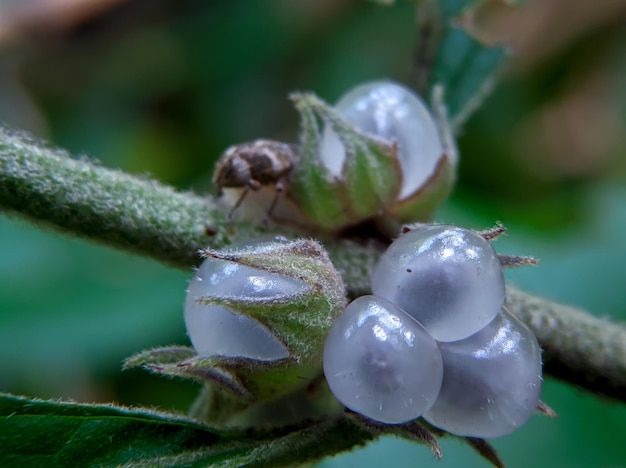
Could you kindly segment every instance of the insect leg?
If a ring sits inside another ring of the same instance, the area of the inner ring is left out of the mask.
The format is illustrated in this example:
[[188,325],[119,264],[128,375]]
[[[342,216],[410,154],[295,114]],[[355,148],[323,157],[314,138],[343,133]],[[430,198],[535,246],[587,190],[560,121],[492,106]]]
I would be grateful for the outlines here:
[[263,226],[268,226],[269,220],[281,194],[283,193],[284,189],[283,183],[283,179],[279,179],[275,184],[275,194],[271,204],[264,219],[262,223]]
[[234,205],[229,212],[227,217],[228,221],[232,221],[234,212],[241,204],[247,195],[249,191],[251,188],[251,184],[247,183],[249,184],[246,184],[240,196],[237,201]]

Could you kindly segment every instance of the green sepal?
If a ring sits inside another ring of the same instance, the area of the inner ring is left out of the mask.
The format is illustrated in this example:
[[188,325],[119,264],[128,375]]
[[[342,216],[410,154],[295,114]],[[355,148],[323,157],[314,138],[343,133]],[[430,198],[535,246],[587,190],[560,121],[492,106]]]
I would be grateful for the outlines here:
[[192,347],[182,346],[170,346],[166,347],[162,347],[145,350],[130,357],[125,360],[122,367],[123,370],[139,367],[146,367],[152,365],[159,365],[172,364],[180,362],[190,358],[196,355],[195,351]]
[[344,284],[321,245],[309,238],[293,241],[282,241],[255,243],[220,251],[207,249],[200,252],[203,257],[250,267],[260,274],[265,273],[291,278],[301,283],[301,287],[276,295],[261,298],[235,294],[218,294],[219,288],[214,291],[209,289],[206,296],[199,298],[199,302],[207,305],[216,304],[253,319],[283,344],[289,355],[285,359],[267,360],[251,359],[246,357],[211,355],[198,357],[192,348],[172,347],[146,351],[130,358],[125,362],[125,367],[141,366],[154,373],[193,379],[216,386],[248,402],[257,402],[275,399],[305,387],[321,374],[323,346],[326,336],[336,317],[345,307],[347,302]]
[[[276,395],[276,391],[270,391],[265,395],[262,387],[255,382],[261,374],[263,381],[288,385],[291,376],[289,370],[290,365],[294,364],[293,360],[289,358],[272,360],[261,360],[244,357],[220,356],[198,356],[192,348],[172,346],[144,351],[126,360],[124,364],[124,369],[136,367],[141,367],[155,374],[178,378],[195,380],[201,383],[209,384],[232,393],[240,399],[250,403],[259,400],[263,400]],[[177,356],[184,357],[178,361]]]
[[360,130],[347,120],[337,111],[314,94],[304,94],[303,99],[337,134],[344,147],[346,155],[341,175],[343,184],[346,188],[351,205],[351,214],[365,219],[380,211],[398,196],[401,186],[402,175],[398,158],[398,148],[397,143],[370,135]]
[[218,387],[229,391],[246,401],[252,401],[254,398],[233,373],[219,367],[219,357],[215,356],[200,358],[192,347],[171,346],[143,351],[125,360],[123,370],[136,367],[140,367],[154,374],[185,379],[192,379],[204,383],[210,383]]
[[235,300],[231,298],[208,297],[200,299],[201,303],[209,305],[221,305],[246,315],[252,317],[272,333],[288,350],[292,360],[302,363],[306,363],[314,359],[317,354],[318,344],[325,338],[326,334],[333,322],[333,317],[326,315],[318,315],[313,313],[324,298],[320,292],[312,292],[312,294],[293,296],[283,301],[273,301],[270,308],[267,302],[251,299]]
[[335,318],[347,305],[345,288],[340,275],[319,243],[311,239],[302,239],[285,243],[277,243],[270,249],[262,249],[248,248],[218,251],[206,249],[199,252],[203,256],[233,262],[260,270],[301,280],[304,286],[298,293],[273,299],[269,301],[252,298],[214,296],[202,298],[203,302],[225,305],[256,320],[264,326],[282,342],[294,359],[308,361],[321,355],[324,340]]
[[495,448],[487,441],[480,438],[457,436],[449,433],[433,426],[422,418],[399,424],[387,424],[376,421],[354,412],[347,410],[348,415],[356,422],[363,427],[373,433],[380,435],[393,435],[428,446],[431,450],[435,458],[442,459],[442,451],[437,437],[447,436],[465,442],[487,461],[491,463],[495,468],[504,468],[504,465]]
[[360,425],[369,430],[375,433],[390,435],[394,435],[418,442],[429,447],[435,457],[439,460],[442,458],[442,452],[438,440],[433,432],[423,425],[418,419],[401,424],[388,424],[373,420],[358,413],[347,410],[347,414]]
[[321,373],[323,344],[336,316],[344,309],[347,303],[343,281],[320,244],[310,239],[305,239],[275,245],[270,249],[245,248],[227,251],[202,250],[201,256],[233,262],[271,273],[300,279],[304,287],[295,294],[276,297],[271,300],[247,297],[210,295],[200,299],[201,303],[222,305],[256,320],[279,340],[289,352],[289,360],[282,365],[256,371],[261,366],[232,366],[222,363],[220,367],[234,370],[245,387],[249,389],[258,400],[277,397],[298,389]]
[[456,168],[451,162],[449,157],[444,154],[439,161],[434,171],[431,175],[419,189],[408,197],[395,203],[388,211],[385,218],[392,219],[398,223],[398,225],[408,223],[431,220],[434,212],[439,205],[449,196],[456,178]]
[[336,270],[326,252],[319,243],[311,239],[299,239],[297,240],[273,244],[270,248],[264,248],[258,249],[253,245],[249,247],[241,247],[221,250],[201,249],[199,255],[205,258],[213,258],[228,261],[255,268],[259,270],[299,279],[315,289],[324,289],[333,301],[345,295],[344,286],[340,275]]
[[319,158],[320,144],[320,134],[317,119],[313,111],[301,94],[295,93],[289,95],[300,115],[301,120],[300,143],[300,155],[297,167],[291,174],[289,193],[305,216],[314,226],[329,230],[347,223],[349,219],[344,212],[345,200],[343,196],[340,182],[330,174]]
[[[327,230],[334,230],[355,224],[380,214],[398,195],[401,185],[401,171],[397,155],[397,144],[368,134],[359,130],[334,109],[313,93],[291,95],[302,117],[301,148],[303,155],[293,176],[291,189],[296,202],[308,218],[317,226]],[[345,150],[345,159],[340,176],[333,178],[321,161],[319,154],[319,128],[315,117],[318,116],[336,132]],[[319,193],[320,185],[324,185]]]

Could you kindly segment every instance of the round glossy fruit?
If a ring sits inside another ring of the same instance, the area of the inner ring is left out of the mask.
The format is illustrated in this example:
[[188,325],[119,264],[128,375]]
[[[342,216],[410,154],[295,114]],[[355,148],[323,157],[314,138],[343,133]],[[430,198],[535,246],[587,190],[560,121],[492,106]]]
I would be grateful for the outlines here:
[[441,356],[436,343],[418,322],[396,306],[381,298],[370,296],[363,296],[352,302],[337,319],[325,343],[323,362],[326,379],[335,397],[345,406],[352,410],[377,421],[393,424],[406,422],[417,418],[433,404],[440,390],[443,368]]
[[421,225],[397,239],[382,256],[372,274],[372,291],[374,295],[383,297],[412,315],[437,341],[456,341],[467,337],[480,330],[497,315],[504,301],[505,289],[501,265],[497,254],[488,242],[476,232],[455,226],[441,225]]
[[440,344],[444,365],[444,375],[442,387],[435,404],[424,414],[424,418],[433,425],[456,435],[486,438],[498,437],[514,431],[526,422],[538,407],[542,383],[541,352],[535,337],[527,327],[510,314],[502,313],[481,331],[461,341]]
[[237,298],[246,297],[270,301],[274,298],[281,297],[291,293],[296,294],[307,286],[303,282],[297,279],[270,273],[229,261],[207,258],[200,266],[190,283],[187,292],[184,317],[188,334],[195,349],[199,355],[216,355],[271,360],[289,357],[288,350],[273,334],[257,321],[226,306],[213,304],[208,305],[197,301],[204,297]]
[[[444,151],[435,122],[422,100],[412,91],[404,86],[390,81],[375,81],[355,87],[340,98],[335,107],[345,118],[362,131],[381,138],[398,143],[399,149],[398,156],[403,175],[402,185],[399,196],[400,201],[420,188],[433,172]],[[320,158],[334,176],[340,176],[345,156],[345,150],[335,131],[326,125],[321,141]]]

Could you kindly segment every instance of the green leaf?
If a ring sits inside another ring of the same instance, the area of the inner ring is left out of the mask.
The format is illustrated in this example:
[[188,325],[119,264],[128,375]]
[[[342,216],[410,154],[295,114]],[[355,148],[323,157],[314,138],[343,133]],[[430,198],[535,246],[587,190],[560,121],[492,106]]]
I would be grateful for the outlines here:
[[437,2],[430,1],[422,2],[418,8],[421,42],[417,58],[417,70],[425,73],[426,77],[418,77],[418,86],[425,85],[430,90],[438,84],[444,85],[450,120],[457,131],[479,106],[492,90],[497,73],[509,53],[502,42],[495,39],[491,40],[480,36],[479,16],[493,9],[512,7],[512,3],[505,0],[441,0]]
[[0,394],[0,466],[150,466],[288,466],[314,460],[349,449],[374,437],[369,431],[360,428],[343,416],[335,417],[301,427],[243,433],[223,431],[176,415],[141,409],[132,409],[107,405],[93,405],[37,400],[4,394]]
[[212,428],[175,415],[145,410],[131,409],[109,405],[92,405],[35,400],[3,394],[0,398],[0,466],[61,466],[122,465],[132,461],[152,459],[179,454],[209,446],[219,453],[219,448],[227,444],[232,451],[232,438]]
[[185,346],[171,346],[167,347],[162,347],[143,351],[128,358],[124,361],[123,370],[126,370],[134,367],[138,367],[156,365],[175,364],[186,359],[194,357],[197,354],[193,348]]
[[[358,445],[362,445],[377,437],[372,432],[358,426],[348,418],[342,416],[335,418],[330,418],[324,421],[264,444],[260,444],[247,452],[241,451],[232,457],[229,461],[232,466],[260,467],[291,466],[298,465],[318,460],[330,454],[335,454],[352,448]],[[193,458],[194,465],[202,462],[199,466],[205,466],[210,459],[210,454],[196,453]]]

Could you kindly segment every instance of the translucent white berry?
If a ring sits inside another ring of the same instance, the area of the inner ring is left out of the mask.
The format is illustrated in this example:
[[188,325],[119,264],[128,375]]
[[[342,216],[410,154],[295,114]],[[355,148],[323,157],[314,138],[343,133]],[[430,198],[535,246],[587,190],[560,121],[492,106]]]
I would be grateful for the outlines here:
[[275,400],[289,393],[296,392],[318,380],[322,372],[322,358],[324,342],[334,320],[346,306],[344,284],[321,245],[312,239],[288,240],[275,238],[268,240],[254,240],[222,250],[205,249],[200,253],[206,258],[189,285],[185,307],[185,321],[188,333],[197,355],[180,362],[175,373],[208,382],[234,394],[238,398],[259,402]]
[[444,380],[439,396],[434,405],[424,414],[424,418],[435,426],[457,435],[486,438],[498,437],[514,431],[526,422],[538,406],[542,384],[541,353],[536,338],[526,326],[510,314],[502,313],[481,331],[461,341],[440,344],[444,365]]
[[[399,84],[389,81],[375,81],[358,86],[342,96],[335,106],[340,113],[359,129],[370,134],[399,143],[399,159],[403,175],[403,182],[398,199],[402,200],[420,188],[433,172],[443,153],[443,149],[435,122],[422,100],[411,90]],[[345,151],[336,133],[327,125],[323,134],[320,152],[320,158],[333,175],[340,176],[345,157]]]
[[407,422],[418,417],[432,405],[439,392],[442,379],[442,359],[436,343],[420,324],[407,314],[384,299],[372,296],[363,296],[352,302],[337,319],[325,343],[323,362],[326,379],[335,397],[345,406],[372,419],[391,424]]
[[393,242],[380,259],[372,274],[372,290],[373,294],[387,299],[407,312],[420,322],[435,339],[441,341],[456,341],[467,337],[484,327],[498,314],[503,303],[505,294],[504,281],[500,262],[496,253],[489,243],[477,233],[460,227],[441,225],[421,225]]
[[209,296],[213,297],[262,299],[269,300],[295,294],[307,288],[306,284],[295,278],[271,273],[229,261],[208,258],[200,266],[189,285],[185,305],[185,321],[188,334],[194,347],[199,355],[217,355],[271,360],[289,357],[288,350],[274,335],[258,322],[248,316],[221,305],[208,305],[200,303],[198,299]]

